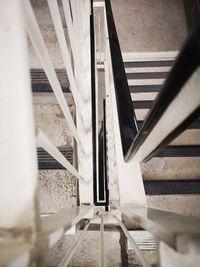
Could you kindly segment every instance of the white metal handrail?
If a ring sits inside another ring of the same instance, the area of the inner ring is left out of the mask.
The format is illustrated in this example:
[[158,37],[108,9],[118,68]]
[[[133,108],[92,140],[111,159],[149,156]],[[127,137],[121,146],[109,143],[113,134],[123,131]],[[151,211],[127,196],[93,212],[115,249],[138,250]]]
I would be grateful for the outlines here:
[[40,130],[38,130],[37,133],[36,143],[37,147],[41,147],[45,150],[53,157],[63,166],[73,175],[78,179],[81,179],[85,181],[86,182],[88,182],[88,179],[84,177],[84,179],[79,173],[64,156],[53,143],[50,142],[50,141],[44,133]]
[[89,217],[90,216],[88,214],[92,211],[93,207],[92,205],[88,206],[83,206],[75,207],[75,208],[64,211],[58,212],[58,213],[43,217],[41,217],[41,226],[46,237],[48,237],[48,246],[50,247],[54,245],[59,239],[59,238],[79,222],[81,219]]
[[55,30],[57,35],[58,41],[60,48],[66,71],[67,72],[70,85],[70,89],[73,95],[76,106],[76,108],[79,113],[80,117],[84,124],[84,127],[87,128],[86,122],[82,112],[81,106],[81,101],[83,101],[83,99],[81,99],[80,94],[81,88],[78,88],[79,86],[75,79],[72,67],[72,62],[71,64],[69,49],[66,42],[64,31],[62,24],[61,18],[57,1],[53,0],[47,0],[53,22]]
[[[76,80],[79,85],[79,88],[83,87],[82,86],[81,66],[81,55],[78,50],[77,46],[76,37],[73,30],[74,26],[73,25],[70,11],[70,7],[69,0],[63,0],[62,2],[63,6],[66,23],[67,24],[68,34],[71,46],[74,63],[75,70]],[[80,89],[80,94],[81,94],[84,100],[86,100],[85,92],[81,90]]]
[[25,1],[26,12],[25,13],[25,19],[27,30],[28,33],[33,44],[38,55],[45,72],[48,78],[52,88],[54,92],[58,102],[62,110],[71,131],[80,149],[82,150],[83,154],[87,154],[84,147],[83,146],[80,137],[78,133],[74,122],[68,106],[64,97],[61,87],[54,69],[47,49],[45,44],[41,33],[35,16],[31,5],[29,1]]

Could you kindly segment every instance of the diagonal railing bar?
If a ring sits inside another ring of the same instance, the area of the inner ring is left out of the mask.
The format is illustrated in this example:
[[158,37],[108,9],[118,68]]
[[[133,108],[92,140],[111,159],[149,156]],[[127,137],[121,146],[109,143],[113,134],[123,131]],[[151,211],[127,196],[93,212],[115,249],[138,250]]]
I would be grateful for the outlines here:
[[82,150],[83,154],[88,155],[83,147],[80,137],[78,134],[75,124],[66,101],[59,82],[53,66],[47,49],[44,41],[38,24],[33,10],[31,5],[29,1],[25,1],[25,19],[27,31],[34,46],[43,67],[47,77],[48,77],[49,81],[54,92],[58,102],[65,117],[71,131],[80,149]]
[[46,237],[47,235],[49,242],[49,247],[50,247],[56,243],[63,234],[64,234],[74,226],[81,220],[85,218],[87,218],[88,214],[92,211],[93,206],[79,206],[68,210],[59,212],[48,216],[42,216],[41,219],[41,226]]
[[36,141],[37,147],[41,147],[45,150],[53,157],[63,166],[73,175],[78,179],[81,179],[85,181],[85,182],[89,182],[87,179],[82,177],[79,173],[64,156],[58,149],[55,145],[50,142],[50,141],[41,130],[38,130],[37,137]]
[[[200,30],[197,30],[186,42],[179,54],[174,65],[171,70],[161,90],[158,95],[152,108],[148,114],[142,126],[135,139],[132,143],[125,157],[126,161],[138,159],[147,161],[152,158],[155,154],[159,152],[168,144],[172,141],[190,125],[195,119],[199,117],[200,111],[200,92],[198,87],[199,85],[200,61]],[[151,136],[155,136],[155,140],[151,141]],[[165,126],[168,121],[170,122],[168,127]],[[154,145],[149,149],[149,143]],[[160,139],[159,143],[157,142],[159,137]]]
[[137,257],[140,261],[142,265],[142,266],[147,267],[151,267],[151,264],[147,261],[145,257],[141,251],[138,247],[136,243],[128,231],[125,226],[116,216],[111,213],[110,214],[118,223],[123,231],[125,235],[128,239],[131,245],[135,252]]
[[75,79],[74,75],[70,58],[70,55],[68,47],[66,41],[61,18],[57,1],[53,0],[47,0],[54,26],[57,36],[62,56],[63,61],[67,72],[70,85],[70,89],[73,95],[76,106],[76,108],[79,114],[81,119],[85,126],[85,121],[82,112],[81,107],[81,103],[82,99],[80,97],[80,92],[81,88],[79,86],[79,91],[77,90],[78,86]]
[[[67,26],[69,39],[70,41],[73,57],[75,70],[75,74],[78,82],[79,84],[80,89],[82,85],[81,68],[81,55],[78,50],[76,38],[74,32],[74,28],[73,24],[70,9],[71,11],[71,7],[69,3],[69,0],[63,0],[62,2],[63,6],[64,14]],[[85,101],[86,99],[85,92],[82,90],[81,89],[80,93]]]
[[75,38],[76,42],[80,57],[81,63],[82,61],[82,57],[81,42],[81,38],[83,35],[82,29],[82,25],[80,19],[81,15],[80,8],[81,8],[80,3],[81,1],[74,0],[70,2],[71,4],[71,8],[73,16],[73,29],[75,34]]
[[90,224],[90,219],[88,223],[87,223],[82,231],[83,232],[78,233],[78,238],[76,239],[75,240],[67,253],[62,260],[58,266],[59,267],[64,267],[68,266],[68,265],[70,262],[73,256],[76,251],[76,250],[80,244],[83,240],[85,236],[87,231]]
[[104,267],[106,266],[105,253],[104,235],[104,219],[103,215],[101,216],[100,217],[101,222],[100,225],[100,248],[99,263],[99,267]]

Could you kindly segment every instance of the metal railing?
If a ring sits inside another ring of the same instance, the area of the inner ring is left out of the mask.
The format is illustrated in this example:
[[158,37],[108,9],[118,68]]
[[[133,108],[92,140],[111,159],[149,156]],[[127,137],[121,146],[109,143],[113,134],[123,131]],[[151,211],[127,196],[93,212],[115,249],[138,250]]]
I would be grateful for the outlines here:
[[[93,1],[67,0],[62,1],[70,43],[70,48],[66,41],[59,9],[58,2],[54,0],[47,1],[67,74],[77,113],[77,119],[76,124],[69,109],[32,7],[29,1],[5,0],[0,3],[0,9],[4,14],[0,28],[2,35],[0,55],[4,64],[0,66],[3,74],[0,83],[1,88],[5,87],[7,91],[3,91],[1,101],[2,114],[9,108],[8,116],[2,120],[3,132],[1,142],[4,159],[2,169],[4,177],[0,183],[1,197],[0,213],[2,217],[0,221],[1,237],[5,242],[4,257],[0,264],[12,266],[28,266],[33,262],[40,266],[45,251],[56,243],[61,237],[84,220],[84,228],[77,232],[75,240],[58,266],[67,266],[72,258],[76,250],[85,237],[92,220],[98,220],[100,228],[99,266],[106,266],[104,234],[105,222],[112,224],[115,219],[115,225],[120,226],[125,235],[129,240],[141,264],[146,267],[152,266],[140,250],[122,220],[124,214],[132,222],[134,227],[135,223],[154,234],[159,242],[159,252],[162,257],[161,262],[162,267],[168,266],[169,255],[173,257],[174,264],[182,252],[187,258],[193,256],[192,263],[199,262],[199,257],[197,249],[199,245],[199,219],[186,217],[171,213],[147,208],[143,182],[139,161],[150,158],[164,145],[179,133],[199,114],[200,92],[197,86],[200,80],[199,57],[199,32],[190,40],[179,57],[168,79],[153,108],[139,132],[130,94],[110,2],[110,0],[96,4],[104,10],[105,35],[103,39],[105,43],[104,59],[106,96],[103,105],[103,115],[102,130],[98,139],[97,120],[97,105],[102,104],[98,102],[97,91],[96,58],[94,16],[93,9],[95,5]],[[33,119],[31,90],[29,82],[25,28],[30,37],[47,77],[77,145],[78,155],[78,170],[67,160],[59,150],[46,136],[39,128],[35,135]],[[74,176],[79,180],[80,207],[54,214],[40,214],[35,205],[37,181],[36,146],[42,147]],[[173,121],[173,125],[159,139],[157,134],[175,110],[180,105],[178,112],[183,114]],[[113,184],[117,184],[118,190],[118,195],[110,194]],[[105,206],[106,213],[102,208],[94,211],[93,203],[97,206]],[[69,57],[71,48],[73,60]],[[155,137],[151,137],[152,133],[158,139],[155,143]],[[12,249],[7,249],[11,241]],[[185,258],[179,261],[180,267]],[[173,92],[169,91],[171,87],[175,88]],[[185,76],[180,76],[185,70]],[[116,210],[120,216],[115,215]],[[13,155],[9,155],[12,149]],[[10,70],[12,75],[10,80]],[[10,152],[5,153],[6,149]]]
[[129,160],[133,158],[141,160],[149,160],[158,153],[188,127],[193,121],[199,117],[200,113],[200,93],[198,86],[200,79],[200,62],[199,58],[200,54],[200,31],[198,31],[190,38],[189,38],[180,52],[173,67],[170,72],[162,88],[157,97],[153,106],[147,116],[140,130],[130,146],[125,159]]

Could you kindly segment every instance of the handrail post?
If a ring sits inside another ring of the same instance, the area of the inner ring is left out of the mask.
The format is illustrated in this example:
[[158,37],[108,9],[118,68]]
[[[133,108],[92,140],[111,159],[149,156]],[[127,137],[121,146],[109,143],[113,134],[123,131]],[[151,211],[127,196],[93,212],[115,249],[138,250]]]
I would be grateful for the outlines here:
[[81,15],[80,17],[81,21],[80,22],[82,26],[81,34],[80,39],[81,45],[82,63],[81,68],[82,86],[81,90],[87,95],[87,101],[82,102],[82,106],[81,108],[83,112],[83,116],[88,122],[88,128],[84,129],[83,125],[81,123],[81,119],[78,113],[77,116],[77,130],[85,147],[90,151],[87,158],[83,155],[82,151],[78,148],[78,169],[81,176],[87,177],[90,182],[86,184],[82,181],[79,182],[79,191],[80,203],[88,203],[93,204],[93,166],[92,143],[92,121],[91,98],[91,47],[90,40],[91,42],[90,35],[90,20],[91,10],[90,1],[80,0],[79,2]]
[[[140,167],[139,162],[133,162],[125,163],[124,158],[124,152],[122,146],[122,142],[120,130],[119,113],[117,102],[119,99],[117,100],[114,76],[113,72],[114,72],[111,59],[111,54],[109,42],[108,27],[108,23],[106,15],[105,18],[105,40],[106,44],[105,59],[105,70],[106,92],[106,102],[108,103],[106,106],[106,113],[108,117],[110,117],[114,127],[108,127],[107,130],[112,131],[107,135],[112,137],[114,140],[115,146],[109,146],[110,149],[113,149],[116,156],[116,169],[114,169],[115,174],[117,172],[119,192],[119,196],[114,195],[115,196],[110,195],[110,199],[112,202],[112,197],[116,198],[114,200],[120,201],[120,205],[123,206],[136,204],[146,206],[146,200],[143,183],[141,170]],[[111,154],[108,150],[108,164],[112,161]]]

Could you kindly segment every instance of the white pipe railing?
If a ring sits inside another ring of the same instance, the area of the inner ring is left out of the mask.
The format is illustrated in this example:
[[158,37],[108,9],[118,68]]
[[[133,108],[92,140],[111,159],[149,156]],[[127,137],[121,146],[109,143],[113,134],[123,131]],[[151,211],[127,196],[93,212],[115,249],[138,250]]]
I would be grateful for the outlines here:
[[36,143],[37,147],[41,147],[45,150],[54,158],[63,166],[73,175],[78,179],[81,179],[85,181],[85,182],[89,182],[87,178],[83,178],[79,173],[64,156],[58,149],[55,145],[50,142],[50,141],[46,136],[41,130],[38,130],[36,141]]
[[76,251],[76,250],[83,240],[85,236],[87,231],[90,224],[90,219],[88,223],[87,223],[82,231],[83,232],[78,233],[78,238],[76,239],[75,240],[67,253],[64,257],[63,259],[58,266],[59,267],[64,267],[68,266],[68,265],[70,262],[73,256]]
[[[64,12],[65,18],[67,26],[68,34],[71,46],[72,53],[73,57],[74,65],[75,70],[76,80],[79,85],[79,88],[82,88],[82,84],[81,65],[81,56],[79,53],[77,45],[76,39],[73,28],[74,28],[72,20],[70,11],[70,7],[69,0],[64,0],[62,1]],[[85,93],[84,91],[80,90],[80,94],[81,94],[83,99],[86,100]]]
[[53,66],[47,49],[44,41],[39,27],[35,16],[31,5],[29,1],[25,1],[25,19],[27,30],[28,33],[37,53],[46,74],[48,78],[52,88],[54,92],[58,102],[65,117],[71,131],[79,147],[86,156],[86,154],[85,149],[82,144],[80,137],[78,133],[73,119],[66,101],[56,74]]
[[99,263],[99,267],[105,267],[106,265],[105,256],[105,252],[104,237],[104,219],[103,215],[101,216],[100,217],[101,222],[100,225],[100,248]]
[[62,24],[62,22],[57,1],[53,0],[47,0],[53,22],[61,52],[62,57],[68,77],[70,85],[70,89],[73,95],[76,106],[76,108],[79,113],[81,119],[83,122],[86,129],[87,127],[88,126],[84,124],[87,123],[85,122],[81,108],[81,102],[82,100],[79,93],[81,88],[80,87],[77,91],[78,86],[79,86],[75,79],[72,67],[69,50],[66,41],[64,31]]

